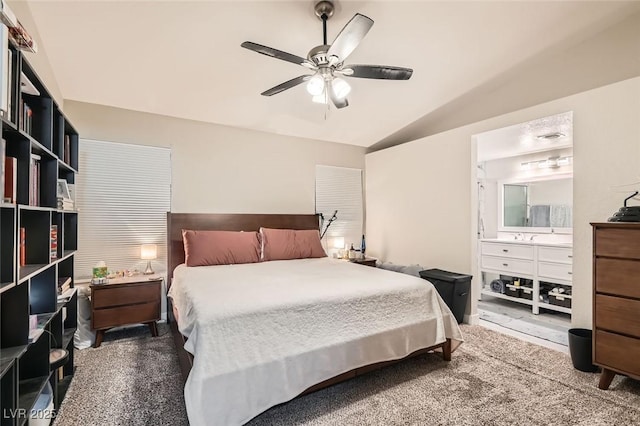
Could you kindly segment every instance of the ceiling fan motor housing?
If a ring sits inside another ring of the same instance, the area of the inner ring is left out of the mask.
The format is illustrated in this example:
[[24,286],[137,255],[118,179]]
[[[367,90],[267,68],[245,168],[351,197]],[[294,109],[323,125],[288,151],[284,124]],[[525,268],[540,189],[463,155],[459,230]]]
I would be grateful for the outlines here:
[[319,66],[329,64],[329,59],[327,55],[328,50],[330,46],[328,45],[319,45],[310,50],[308,54],[308,59],[314,63]]

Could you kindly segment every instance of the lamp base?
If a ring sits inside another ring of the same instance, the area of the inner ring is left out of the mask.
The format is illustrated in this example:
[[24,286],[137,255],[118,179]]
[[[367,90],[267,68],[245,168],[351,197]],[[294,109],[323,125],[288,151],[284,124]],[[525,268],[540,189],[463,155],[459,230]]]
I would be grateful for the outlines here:
[[154,272],[151,266],[151,262],[149,260],[146,267],[146,270],[142,273],[145,275],[149,275],[154,274]]

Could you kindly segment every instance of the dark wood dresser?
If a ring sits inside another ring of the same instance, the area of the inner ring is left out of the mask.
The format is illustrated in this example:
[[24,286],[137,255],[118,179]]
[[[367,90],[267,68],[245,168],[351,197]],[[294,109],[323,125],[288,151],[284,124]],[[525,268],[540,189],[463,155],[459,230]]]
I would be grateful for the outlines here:
[[640,223],[592,223],[593,229],[593,331],[593,363],[603,368],[599,383],[599,389],[607,389],[616,374],[623,374],[636,379],[640,379]]

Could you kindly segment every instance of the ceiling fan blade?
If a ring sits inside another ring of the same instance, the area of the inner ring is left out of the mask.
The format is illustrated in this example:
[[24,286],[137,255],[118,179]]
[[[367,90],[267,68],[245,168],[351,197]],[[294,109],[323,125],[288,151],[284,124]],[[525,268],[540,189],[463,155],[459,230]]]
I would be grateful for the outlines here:
[[340,109],[348,106],[349,104],[347,99],[346,98],[342,98],[342,99],[335,96],[334,92],[331,87],[331,83],[329,82],[326,89],[332,102],[336,107],[338,109]]
[[312,76],[308,75],[302,75],[287,81],[269,89],[261,93],[261,95],[266,96],[271,96],[296,86],[308,80]]
[[[391,66],[373,65],[348,65],[343,68],[344,75],[352,77],[374,79],[404,80],[408,80],[412,76],[413,70],[409,68]],[[353,72],[349,74],[348,70],[352,70]]]
[[327,55],[329,58],[333,56],[337,57],[339,62],[343,62],[355,49],[368,32],[374,23],[375,22],[366,16],[357,13],[345,26],[338,35],[329,49]]
[[264,55],[296,64],[301,65],[306,63],[315,66],[315,65],[306,59],[286,52],[248,41],[244,41],[240,46]]

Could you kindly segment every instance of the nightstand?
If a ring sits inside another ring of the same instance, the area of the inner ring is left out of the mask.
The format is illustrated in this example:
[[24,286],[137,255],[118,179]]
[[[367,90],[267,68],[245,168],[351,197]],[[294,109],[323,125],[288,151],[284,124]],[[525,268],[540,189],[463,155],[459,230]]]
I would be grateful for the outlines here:
[[96,332],[95,348],[99,347],[107,330],[114,327],[140,323],[148,325],[152,335],[156,338],[158,334],[156,321],[160,320],[161,312],[161,285],[164,278],[156,276],[151,277],[143,276],[110,279],[108,284],[94,284],[90,286],[91,292],[91,326]]
[[370,258],[366,257],[362,259],[351,259],[349,260],[350,262],[359,264],[372,267],[376,267],[377,258]]

